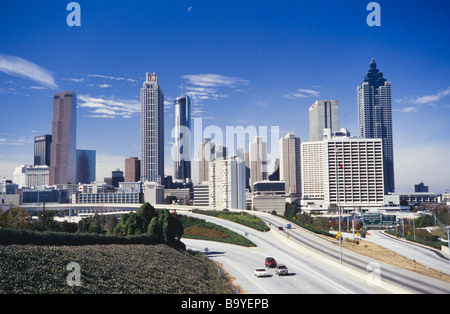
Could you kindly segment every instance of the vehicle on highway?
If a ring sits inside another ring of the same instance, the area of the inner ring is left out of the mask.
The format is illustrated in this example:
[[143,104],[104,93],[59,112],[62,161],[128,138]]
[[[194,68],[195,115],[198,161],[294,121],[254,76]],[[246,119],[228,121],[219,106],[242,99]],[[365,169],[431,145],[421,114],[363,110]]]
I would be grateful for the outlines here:
[[254,271],[254,275],[257,277],[264,277],[269,276],[269,275],[266,270],[265,268],[256,268]]
[[275,269],[275,271],[276,275],[280,276],[281,275],[287,275],[289,274],[288,269],[285,265],[281,264],[278,264]]
[[274,268],[278,265],[277,264],[276,260],[272,257],[267,257],[265,260],[265,267],[270,268]]

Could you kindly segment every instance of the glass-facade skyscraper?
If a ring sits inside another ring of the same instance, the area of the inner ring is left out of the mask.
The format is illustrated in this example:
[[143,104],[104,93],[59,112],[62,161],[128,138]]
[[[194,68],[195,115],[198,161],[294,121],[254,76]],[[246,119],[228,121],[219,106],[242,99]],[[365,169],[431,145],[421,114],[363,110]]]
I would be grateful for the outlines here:
[[174,101],[174,111],[175,125],[174,129],[175,143],[174,165],[174,180],[182,180],[191,179],[191,142],[190,138],[191,122],[191,106],[189,96],[177,97]]
[[90,183],[96,181],[96,150],[81,150],[77,149],[76,154],[77,152],[77,183]]
[[52,139],[52,135],[45,134],[47,135],[44,135],[36,136],[34,140],[34,166],[43,166],[45,165],[50,166],[51,145]]
[[164,95],[158,83],[158,79],[155,73],[146,73],[146,79],[140,92],[141,116],[141,121],[140,125],[141,131],[141,181],[156,182],[162,184],[164,177]]
[[383,143],[384,190],[385,194],[395,191],[394,172],[393,139],[392,113],[391,94],[391,83],[383,77],[383,73],[378,70],[375,61],[372,59],[369,69],[360,86],[357,87],[358,103],[358,114],[359,136],[363,138],[381,138]]

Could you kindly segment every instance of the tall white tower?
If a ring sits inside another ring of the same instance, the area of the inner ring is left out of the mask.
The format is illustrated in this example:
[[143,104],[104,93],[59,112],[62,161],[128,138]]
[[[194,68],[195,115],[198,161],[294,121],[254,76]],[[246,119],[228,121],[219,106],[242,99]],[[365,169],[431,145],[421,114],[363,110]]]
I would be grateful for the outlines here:
[[145,181],[162,183],[164,176],[164,95],[158,83],[158,79],[155,73],[146,73],[146,79],[140,92],[141,114],[141,181]]

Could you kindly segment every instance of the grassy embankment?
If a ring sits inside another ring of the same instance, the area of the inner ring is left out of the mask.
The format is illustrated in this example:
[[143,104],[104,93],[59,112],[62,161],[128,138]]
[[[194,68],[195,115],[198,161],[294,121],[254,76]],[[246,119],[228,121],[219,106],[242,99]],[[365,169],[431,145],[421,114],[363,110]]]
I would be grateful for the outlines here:
[[[227,275],[218,276],[217,265],[201,254],[175,249],[163,244],[152,245],[132,244],[120,245],[105,245],[66,246],[24,245],[0,245],[0,293],[19,294],[134,294],[204,294],[233,293],[230,281]],[[69,286],[66,281],[72,270],[67,270],[67,265],[73,262],[79,263],[81,272],[81,286]]]
[[184,215],[179,215],[179,218],[181,221],[184,229],[183,238],[200,239],[227,243],[250,247],[256,246],[254,243],[243,236],[236,233],[226,228],[216,224],[197,218]]

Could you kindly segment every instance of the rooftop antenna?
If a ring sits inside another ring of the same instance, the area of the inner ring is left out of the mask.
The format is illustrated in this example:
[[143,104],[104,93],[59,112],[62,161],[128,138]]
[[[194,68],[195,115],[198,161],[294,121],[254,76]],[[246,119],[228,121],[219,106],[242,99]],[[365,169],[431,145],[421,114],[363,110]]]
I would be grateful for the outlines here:
[[181,83],[181,97],[183,97],[183,83]]

